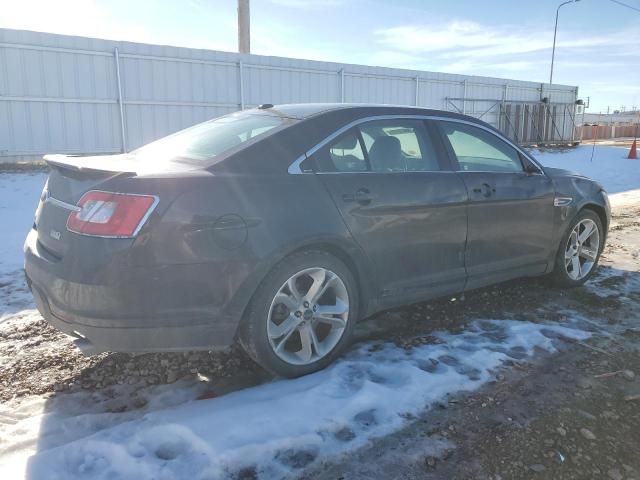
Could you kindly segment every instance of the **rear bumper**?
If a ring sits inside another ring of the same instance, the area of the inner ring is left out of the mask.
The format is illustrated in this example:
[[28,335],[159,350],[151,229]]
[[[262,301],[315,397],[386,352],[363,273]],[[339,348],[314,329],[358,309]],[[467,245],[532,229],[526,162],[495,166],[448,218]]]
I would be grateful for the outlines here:
[[65,333],[76,337],[78,346],[86,353],[96,353],[104,351],[128,352],[209,350],[227,347],[233,342],[239,320],[239,315],[227,315],[223,313],[234,292],[228,288],[228,283],[215,284],[210,281],[211,273],[204,275],[208,265],[180,265],[173,267],[121,267],[115,261],[99,272],[51,260],[38,245],[36,230],[31,230],[25,243],[25,273],[38,309],[48,323]]
[[232,343],[235,330],[207,325],[187,325],[179,327],[121,327],[113,326],[95,327],[81,322],[92,319],[81,319],[75,318],[63,320],[51,312],[48,301],[38,288],[32,285],[32,291],[37,308],[48,323],[57,329],[75,338],[76,346],[87,355],[108,351],[139,353],[146,352],[159,352],[201,350],[213,350],[227,347]]

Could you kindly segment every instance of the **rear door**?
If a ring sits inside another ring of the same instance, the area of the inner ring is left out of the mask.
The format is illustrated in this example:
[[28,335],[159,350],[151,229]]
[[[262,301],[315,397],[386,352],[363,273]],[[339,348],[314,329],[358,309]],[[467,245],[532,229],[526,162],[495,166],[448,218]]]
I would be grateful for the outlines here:
[[362,123],[339,136],[317,151],[311,158],[353,236],[366,253],[374,268],[380,290],[380,303],[388,304],[461,290],[465,281],[464,254],[467,226],[466,211],[467,191],[460,177],[449,169],[447,156],[437,140],[437,133],[429,131],[423,120],[385,119]]
[[469,277],[467,287],[471,288],[517,276],[545,272],[552,242],[552,230],[554,189],[551,180],[538,168],[530,162],[511,145],[489,130],[482,127],[460,122],[438,121],[444,140],[456,167],[469,192],[468,227],[468,239],[466,253],[466,269]]

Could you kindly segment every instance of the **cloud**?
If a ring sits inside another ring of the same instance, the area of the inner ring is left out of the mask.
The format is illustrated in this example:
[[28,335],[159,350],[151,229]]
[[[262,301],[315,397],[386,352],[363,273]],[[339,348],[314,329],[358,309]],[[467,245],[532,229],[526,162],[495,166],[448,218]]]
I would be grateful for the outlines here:
[[146,28],[140,24],[133,22],[116,21],[111,18],[110,13],[94,0],[62,0],[52,1],[30,0],[13,1],[10,7],[3,8],[0,17],[0,26],[15,29],[22,29],[70,35],[86,36],[116,40],[126,39],[132,41],[152,43],[155,39]]
[[[375,33],[378,43],[384,47],[404,51],[420,52],[424,53],[445,52],[452,57],[487,57],[499,55],[509,55],[527,53],[550,49],[552,44],[552,31],[536,31],[508,25],[497,28],[470,21],[461,21],[457,20],[444,25],[405,25],[379,29]],[[616,32],[608,35],[590,36],[578,36],[567,33],[562,41],[558,43],[557,49],[577,48],[618,45],[631,45],[632,32]]]

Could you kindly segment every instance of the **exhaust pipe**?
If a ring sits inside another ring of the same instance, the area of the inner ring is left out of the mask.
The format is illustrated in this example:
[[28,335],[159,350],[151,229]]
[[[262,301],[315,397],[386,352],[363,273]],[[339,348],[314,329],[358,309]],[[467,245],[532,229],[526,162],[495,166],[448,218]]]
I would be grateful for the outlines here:
[[[85,337],[76,337],[73,342],[75,346],[79,349],[84,356],[90,356],[107,351],[97,346],[91,342]],[[75,331],[74,334],[78,334]]]

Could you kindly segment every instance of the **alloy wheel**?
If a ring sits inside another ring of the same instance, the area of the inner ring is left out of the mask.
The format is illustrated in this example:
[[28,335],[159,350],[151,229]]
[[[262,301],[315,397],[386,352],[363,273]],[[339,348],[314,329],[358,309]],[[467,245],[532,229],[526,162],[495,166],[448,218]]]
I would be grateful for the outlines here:
[[582,220],[575,225],[569,236],[565,250],[565,268],[568,275],[572,280],[580,280],[589,274],[594,266],[598,255],[600,244],[600,237],[598,228],[596,224],[593,220],[587,218]]
[[306,365],[315,362],[329,354],[343,336],[349,316],[349,296],[345,284],[336,273],[324,268],[318,267],[303,270],[291,276],[280,288],[271,303],[267,323],[267,333],[272,350],[281,360],[294,365]]

